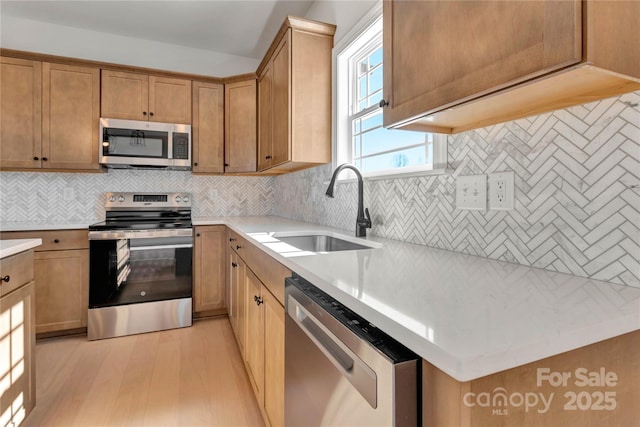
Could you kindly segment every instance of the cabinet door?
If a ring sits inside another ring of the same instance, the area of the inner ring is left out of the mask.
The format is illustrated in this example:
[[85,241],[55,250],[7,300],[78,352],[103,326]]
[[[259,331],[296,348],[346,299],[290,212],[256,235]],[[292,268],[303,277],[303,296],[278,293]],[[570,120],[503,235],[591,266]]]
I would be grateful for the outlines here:
[[88,297],[88,250],[47,251],[35,253],[36,308],[36,332],[41,333],[86,327],[87,323]]
[[291,133],[291,64],[290,46],[291,29],[289,29],[278,46],[274,53],[272,61],[273,72],[272,89],[272,157],[271,161],[274,166],[288,161],[291,157],[290,149]]
[[272,72],[271,63],[268,63],[264,69],[258,81],[258,170],[262,171],[270,167],[272,162],[272,98],[271,94],[272,88]]
[[101,87],[102,91],[101,102],[101,116],[107,118],[139,120],[148,120],[149,104],[149,77],[144,74],[121,72],[106,70],[102,70],[102,80]]
[[191,124],[191,111],[192,103],[191,98],[192,92],[190,80],[150,76],[149,79],[149,120],[156,122],[174,123],[187,124]]
[[389,126],[428,112],[437,111],[581,61],[581,1],[508,1],[504,2],[484,1],[416,1],[389,0],[384,2],[384,97],[389,103],[384,112],[384,125]]
[[245,296],[245,281],[246,279],[245,264],[242,260],[235,252],[231,250],[229,269],[229,282],[230,286],[229,295],[229,317],[232,328],[236,337],[241,354],[245,354],[244,348],[245,328],[245,309],[246,305]]
[[226,305],[225,296],[225,267],[224,263],[225,257],[225,226],[200,226],[195,229],[196,236],[195,240],[194,273],[194,312],[198,312],[224,309]]
[[0,413],[3,425],[14,425],[19,426],[35,405],[35,370],[34,289],[35,285],[33,281],[0,299],[0,373],[2,373],[2,380],[0,384]]
[[284,367],[285,369],[284,350],[285,314],[284,308],[272,294],[263,286],[262,289],[262,298],[264,302],[264,400],[264,407],[271,426],[284,426]]
[[261,301],[261,283],[257,277],[248,269],[246,269],[246,278],[245,282],[246,290],[246,326],[245,349],[245,357],[248,367],[248,371],[258,402],[262,407],[264,399],[264,319],[264,312]]
[[88,169],[99,169],[98,152],[100,105],[100,72],[99,68],[81,67],[48,63],[43,63],[42,78],[43,98],[42,167],[46,168],[90,170]]
[[193,81],[193,118],[192,127],[193,149],[193,165],[192,172],[197,173],[224,173],[224,85]]
[[257,142],[257,106],[256,79],[232,83],[225,85],[225,173],[256,172]]
[[41,108],[42,98],[41,87],[42,83],[40,62],[10,58],[0,57],[0,142],[1,146],[0,155],[0,168],[39,168],[41,153]]

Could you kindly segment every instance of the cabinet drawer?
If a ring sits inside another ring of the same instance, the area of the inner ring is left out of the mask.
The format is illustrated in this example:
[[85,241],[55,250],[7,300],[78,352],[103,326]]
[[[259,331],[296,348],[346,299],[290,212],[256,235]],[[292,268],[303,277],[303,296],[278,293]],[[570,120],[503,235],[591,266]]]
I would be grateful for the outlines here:
[[5,232],[0,234],[0,238],[5,239],[19,239],[38,238],[42,239],[42,245],[38,246],[34,251],[39,252],[57,250],[80,249],[88,249],[89,245],[88,238],[88,230],[83,229],[79,230],[58,230],[36,231]]
[[0,295],[3,296],[32,281],[34,277],[34,252],[30,250],[0,260],[0,277],[10,277],[8,282],[2,281],[0,287]]

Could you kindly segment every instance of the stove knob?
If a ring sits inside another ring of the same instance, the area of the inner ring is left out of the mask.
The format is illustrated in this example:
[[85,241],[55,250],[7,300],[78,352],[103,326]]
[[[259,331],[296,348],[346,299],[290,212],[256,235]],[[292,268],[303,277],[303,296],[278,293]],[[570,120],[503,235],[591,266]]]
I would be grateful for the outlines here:
[[176,196],[175,199],[176,202],[180,202],[181,201],[181,197],[180,196]]
[[185,195],[184,197],[183,195],[183,202],[187,203],[188,201],[189,203],[189,197]]
[[115,202],[116,198],[114,195],[112,195],[109,197],[109,201],[111,202]]
[[125,197],[122,195],[121,194],[118,198],[119,203],[120,202],[124,202],[125,201]]

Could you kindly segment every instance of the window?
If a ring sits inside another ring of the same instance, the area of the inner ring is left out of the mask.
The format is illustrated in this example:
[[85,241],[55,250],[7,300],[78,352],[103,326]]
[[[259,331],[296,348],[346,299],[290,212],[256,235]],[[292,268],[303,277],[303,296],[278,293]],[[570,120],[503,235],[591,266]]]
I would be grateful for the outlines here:
[[383,68],[382,21],[379,5],[344,39],[348,40],[336,47],[335,61],[336,67],[336,118],[335,143],[336,163],[354,163],[366,177],[383,176],[430,171],[446,167],[446,136],[435,134],[382,128],[383,110],[378,104],[383,98]]

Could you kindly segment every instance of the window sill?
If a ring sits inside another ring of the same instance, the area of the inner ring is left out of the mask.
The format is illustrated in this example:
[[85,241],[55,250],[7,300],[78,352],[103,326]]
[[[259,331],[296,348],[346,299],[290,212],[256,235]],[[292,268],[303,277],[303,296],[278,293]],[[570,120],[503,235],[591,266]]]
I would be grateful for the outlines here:
[[[369,174],[363,174],[363,178],[365,181],[398,179],[416,177],[426,176],[449,175],[453,173],[455,169],[443,168],[437,168],[439,169],[417,170],[397,172],[382,171],[367,173]],[[336,180],[336,184],[357,182],[357,178],[339,178]],[[330,181],[327,181],[323,184],[328,185]]]

